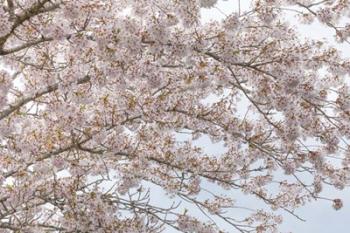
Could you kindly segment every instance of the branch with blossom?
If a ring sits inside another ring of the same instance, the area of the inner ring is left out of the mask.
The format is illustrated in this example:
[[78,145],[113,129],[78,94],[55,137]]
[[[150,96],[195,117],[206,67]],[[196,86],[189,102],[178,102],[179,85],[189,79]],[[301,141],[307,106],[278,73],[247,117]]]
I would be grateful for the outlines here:
[[[140,0],[136,1],[122,0],[0,0],[0,90],[0,231],[6,232],[164,232],[171,228],[179,232],[217,233],[222,232],[277,232],[282,221],[279,210],[304,222],[297,209],[314,201],[326,201],[336,210],[343,208],[343,201],[338,197],[324,196],[324,186],[342,190],[349,186],[350,174],[350,124],[349,83],[345,80],[350,71],[350,62],[342,57],[341,53],[327,41],[303,40],[284,17],[288,11],[301,19],[300,25],[316,19],[325,27],[334,29],[337,43],[346,43],[349,36],[347,25],[339,26],[344,17],[348,20],[349,6],[348,1],[270,0],[254,0],[249,11],[233,13],[221,20],[201,23],[201,9],[215,7],[217,0]],[[255,198],[263,207],[241,205],[239,195]],[[223,145],[214,153],[208,151],[208,146],[198,145],[202,138],[209,138],[213,144]],[[163,201],[154,201],[161,189]]]

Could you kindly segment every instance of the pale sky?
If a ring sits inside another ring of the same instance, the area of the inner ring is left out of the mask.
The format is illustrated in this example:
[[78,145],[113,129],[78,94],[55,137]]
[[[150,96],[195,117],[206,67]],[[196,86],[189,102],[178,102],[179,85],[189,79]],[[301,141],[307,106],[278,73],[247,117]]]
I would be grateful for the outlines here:
[[[350,190],[340,191],[328,188],[323,191],[323,196],[327,196],[333,198],[341,198],[344,203],[344,207],[336,212],[332,207],[330,202],[322,201],[322,200],[308,204],[304,207],[299,209],[296,213],[307,221],[303,222],[288,214],[281,212],[285,221],[280,228],[283,233],[291,232],[296,233],[350,233]],[[211,20],[219,20],[225,18],[225,16],[238,9],[238,0],[220,0],[214,9],[202,9],[202,18],[203,22],[207,22]],[[333,35],[333,31],[316,23],[308,26],[301,26],[300,31],[301,35],[316,39],[325,38],[332,41]],[[240,193],[231,192],[227,192],[227,195],[234,195],[232,197],[243,206],[245,205],[257,208],[265,208],[260,200],[245,196]],[[151,185],[152,191],[152,202],[159,204],[160,201],[164,206],[173,203],[171,199],[165,198],[164,193],[161,188]],[[208,154],[222,153],[223,147],[220,143],[213,145],[208,138],[202,138],[195,143],[198,145],[205,145],[205,149]],[[338,49],[342,50],[344,55],[350,55],[350,45],[345,44],[335,45]],[[249,8],[250,0],[241,0],[241,11]],[[190,210],[194,215],[203,217],[199,210],[193,208]],[[232,216],[240,216],[243,210],[232,210]],[[208,183],[205,188],[210,189],[217,188],[217,186]],[[234,229],[227,228],[226,230],[231,233],[237,233]],[[176,231],[172,229],[168,229],[165,233],[175,233]],[[298,23],[291,17],[290,21],[293,25]],[[184,204],[183,206],[187,208],[191,208],[191,206]]]
[[[350,191],[349,189],[341,191],[328,188],[322,192],[322,196],[326,196],[332,198],[341,198],[344,203],[344,207],[336,212],[332,207],[331,202],[320,200],[316,202],[309,203],[302,208],[298,209],[296,213],[307,221],[303,222],[288,214],[281,212],[284,218],[284,222],[281,227],[281,232],[306,233],[350,233]],[[238,0],[220,0],[216,6],[216,8],[202,10],[202,14],[203,22],[207,22],[211,20],[218,20],[223,18],[231,12],[238,10]],[[301,35],[309,38],[318,39],[325,38],[330,41],[334,41],[333,36],[335,32],[317,23],[311,25],[299,27]],[[199,142],[206,146],[206,152],[217,152],[223,149],[220,144],[212,145],[209,139],[203,139]],[[236,194],[235,198],[242,203],[246,203],[251,206],[261,206],[261,202],[253,199],[255,198],[248,198],[240,194]],[[338,45],[332,44],[342,51],[344,56],[350,56],[350,44],[344,44]],[[241,0],[241,11],[249,8],[250,0]],[[292,17],[290,19],[291,24],[298,25],[297,20]],[[231,214],[239,216],[241,210],[237,210],[237,212]],[[235,229],[226,229],[231,233],[235,233]],[[169,230],[168,233],[173,232],[173,230]]]
[[[297,215],[306,220],[304,223],[288,213],[281,211],[277,212],[282,215],[284,220],[280,228],[280,232],[285,233],[293,232],[294,233],[350,233],[350,220],[348,220],[350,215],[350,189],[341,191],[325,187],[321,195],[330,198],[341,198],[344,204],[343,208],[337,211],[333,210],[331,201],[324,201],[320,200],[316,202],[312,202],[301,208],[296,211]],[[219,20],[225,18],[225,16],[238,9],[238,0],[220,0],[214,9],[202,9],[202,18],[203,22],[207,22],[211,20]],[[263,202],[253,197],[248,197],[237,191],[230,191],[218,190],[217,186],[204,181],[203,184],[204,188],[210,190],[216,189],[215,192],[221,192],[237,200],[237,205],[255,208],[267,209]],[[300,35],[308,38],[319,39],[325,38],[333,42],[333,31],[315,23],[311,25],[299,27]],[[165,196],[164,190],[157,186],[145,183],[145,187],[151,188],[151,200],[150,204],[160,205],[165,207],[171,205],[174,200],[179,202],[179,199],[170,199]],[[203,137],[194,143],[203,148],[207,154],[217,155],[222,153],[224,149],[222,143],[212,144],[208,137]],[[180,209],[188,209],[190,214],[206,221],[208,220],[199,210],[191,205],[182,202]],[[239,217],[248,213],[243,210],[239,209],[235,209],[229,212],[231,217]],[[350,45],[345,44],[339,45],[332,44],[343,51],[343,55],[350,54]],[[230,233],[236,233],[237,231],[221,221],[214,218],[221,225],[227,226],[225,230]],[[250,0],[241,0],[241,12],[245,9],[249,9],[249,4]],[[289,16],[291,24],[298,25],[297,20]],[[177,233],[175,229],[167,228],[165,233]],[[186,140],[186,136],[179,136],[178,140]],[[205,198],[205,194],[200,194],[199,198]]]

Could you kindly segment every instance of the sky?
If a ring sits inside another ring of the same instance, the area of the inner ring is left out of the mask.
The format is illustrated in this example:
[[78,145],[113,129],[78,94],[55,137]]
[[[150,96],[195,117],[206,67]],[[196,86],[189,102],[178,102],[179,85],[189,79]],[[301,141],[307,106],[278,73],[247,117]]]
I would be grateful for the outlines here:
[[[320,201],[309,203],[295,212],[306,221],[304,223],[287,213],[279,212],[283,215],[284,221],[280,228],[281,232],[286,233],[290,232],[297,233],[350,233],[350,189],[343,191],[328,188],[323,191],[323,196],[327,196],[335,198],[341,198],[344,203],[344,207],[337,211],[333,209],[330,202],[320,200]],[[231,13],[238,10],[238,0],[220,0],[214,9],[202,9],[202,19],[203,23],[213,20],[219,20],[224,18]],[[333,31],[315,23],[308,26],[299,26],[300,35],[310,38],[317,39],[324,38],[333,42]],[[231,192],[227,195],[233,195],[233,198],[237,199],[238,204],[242,206],[250,206],[258,208],[265,208],[261,201],[254,198],[245,196],[237,192]],[[202,146],[205,145],[205,151],[209,154],[217,154],[223,152],[224,149],[221,143],[214,144],[207,138],[203,137],[195,143]],[[170,199],[165,197],[164,191],[158,187],[150,185],[152,192],[151,201],[157,204],[160,202],[165,205],[173,203]],[[344,44],[339,45],[333,44],[343,52],[344,56],[350,53],[350,45]],[[189,205],[183,204],[183,208],[188,208],[194,215],[204,217],[200,212]],[[241,0],[241,12],[249,8],[250,0]],[[232,211],[232,216],[241,216],[243,210],[236,210]],[[218,187],[206,182],[205,188],[210,189]],[[165,233],[175,233],[176,231],[168,228]],[[292,16],[290,20],[292,24],[297,24],[297,22]],[[231,233],[235,233],[235,230],[228,228],[226,230]]]
[[[297,210],[297,214],[307,221],[303,222],[288,214],[281,212],[283,216],[284,222],[280,228],[281,232],[306,233],[350,233],[350,222],[349,218],[350,214],[350,189],[341,191],[330,188],[325,188],[321,195],[333,198],[341,198],[344,203],[344,207],[337,211],[333,209],[330,202],[321,200],[309,203],[305,206]],[[300,36],[315,39],[326,39],[343,52],[343,56],[350,55],[350,44],[336,44],[333,37],[334,33],[331,29],[327,29],[316,22],[310,25],[300,26],[294,17],[288,17],[292,25],[298,25]],[[237,11],[238,7],[238,0],[219,0],[219,1],[215,8],[202,10],[202,20],[204,23],[213,20],[219,20],[224,18],[232,12]],[[210,140],[203,138],[198,143],[206,146],[206,152],[217,152],[222,150],[222,145],[218,144],[215,145],[211,144]],[[240,194],[236,194],[235,198],[243,203],[245,202],[251,206],[260,206],[261,202],[256,200],[253,198],[248,198]],[[241,0],[241,12],[249,8],[250,0]],[[236,233],[233,229],[228,229],[229,232]],[[172,230],[168,230],[167,233],[176,232]],[[232,215],[238,215],[241,213],[237,212]],[[161,195],[157,197],[161,198]]]
[[[337,211],[332,208],[332,202],[320,200],[316,202],[312,202],[301,208],[296,211],[297,215],[306,220],[304,222],[283,211],[277,212],[283,216],[283,223],[280,227],[280,232],[285,233],[293,232],[294,233],[350,233],[350,220],[348,220],[350,215],[350,189],[341,191],[329,188],[325,188],[321,195],[333,198],[341,198],[344,204],[343,208]],[[315,39],[320,39],[324,38],[329,41],[333,42],[336,47],[342,51],[344,55],[350,54],[350,45],[343,44],[341,45],[335,45],[333,38],[333,31],[322,26],[316,23],[308,26],[300,26],[295,18],[291,17],[289,19],[291,24],[298,25],[300,36]],[[202,19],[203,23],[213,20],[219,20],[224,18],[231,13],[238,10],[238,0],[220,0],[214,9],[202,9]],[[233,191],[215,190],[216,193],[224,192],[227,196],[232,197],[237,200],[237,205],[257,208],[266,209],[266,205],[256,198],[247,196],[239,192]],[[154,185],[146,183],[144,187],[149,187],[151,190],[151,200],[150,204],[154,204],[158,206],[170,206],[173,201],[179,201],[179,199],[171,199],[167,197],[163,189]],[[224,152],[224,147],[222,143],[213,144],[208,137],[203,137],[195,142],[196,145],[202,147],[207,154],[218,155]],[[198,209],[189,204],[182,202],[180,209],[187,209],[190,214],[204,220],[208,220]],[[239,217],[247,213],[243,210],[239,209],[235,209],[229,212],[231,217]],[[203,180],[204,188],[209,190],[218,189],[217,186]],[[241,11],[248,9],[250,0],[241,0]],[[220,225],[226,225],[226,230],[230,233],[236,233],[236,231],[220,220],[216,219]],[[164,233],[177,233],[175,229],[167,228]],[[206,198],[205,192],[201,192],[198,198]],[[186,136],[179,136],[178,140],[186,140]],[[241,112],[245,112],[244,105],[240,107]]]

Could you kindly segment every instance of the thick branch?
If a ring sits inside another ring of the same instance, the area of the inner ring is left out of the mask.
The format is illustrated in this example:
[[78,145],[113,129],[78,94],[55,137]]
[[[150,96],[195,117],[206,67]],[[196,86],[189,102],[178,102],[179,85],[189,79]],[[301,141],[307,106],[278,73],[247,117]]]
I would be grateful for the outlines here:
[[[1,111],[0,112],[0,121],[2,120],[14,112],[19,109],[26,104],[46,94],[53,92],[57,90],[59,86],[59,83],[55,83],[55,84],[48,86],[31,95],[24,97],[17,101],[13,104]],[[78,80],[77,82],[78,84],[82,84],[86,83],[90,81],[90,76],[86,76],[83,78]],[[72,84],[77,81],[73,81],[75,82],[71,82],[71,84]]]
[[18,46],[8,49],[0,49],[0,56],[2,56],[17,52],[21,51],[22,50],[30,47],[33,46],[40,44],[44,42],[52,41],[54,39],[52,38],[40,38],[40,39],[33,41],[28,42]]
[[46,7],[45,6],[46,3],[50,2],[50,0],[44,0],[42,1],[38,1],[23,13],[14,17],[16,17],[14,22],[11,28],[10,32],[0,38],[0,55],[5,55],[3,54],[2,53],[3,47],[7,40],[13,33],[16,29],[18,27],[31,18],[39,14],[47,12],[54,10],[59,7],[59,4],[54,4],[50,6]]

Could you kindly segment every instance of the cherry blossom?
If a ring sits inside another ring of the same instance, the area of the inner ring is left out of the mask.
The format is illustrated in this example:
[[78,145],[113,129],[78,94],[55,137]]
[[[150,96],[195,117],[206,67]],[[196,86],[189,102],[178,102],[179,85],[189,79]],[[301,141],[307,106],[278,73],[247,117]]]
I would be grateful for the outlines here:
[[[333,33],[337,43],[348,46],[349,24],[341,24],[349,20],[350,4],[347,0],[325,1],[299,0],[253,0],[248,11],[239,10],[225,16],[224,19],[203,23],[201,13],[203,8],[216,8],[217,0],[90,0],[0,0],[0,202],[0,232],[165,232],[171,228],[180,232],[216,233],[223,232],[278,232],[283,219],[280,213],[302,220],[298,213],[299,208],[311,202],[328,202],[330,209],[341,210],[344,201],[336,196],[326,196],[323,191],[328,188],[343,190],[349,186],[350,174],[350,110],[349,81],[350,63],[330,41],[303,38],[285,16],[292,14],[303,24],[318,22]],[[261,206],[240,204],[242,195],[260,202]]]

